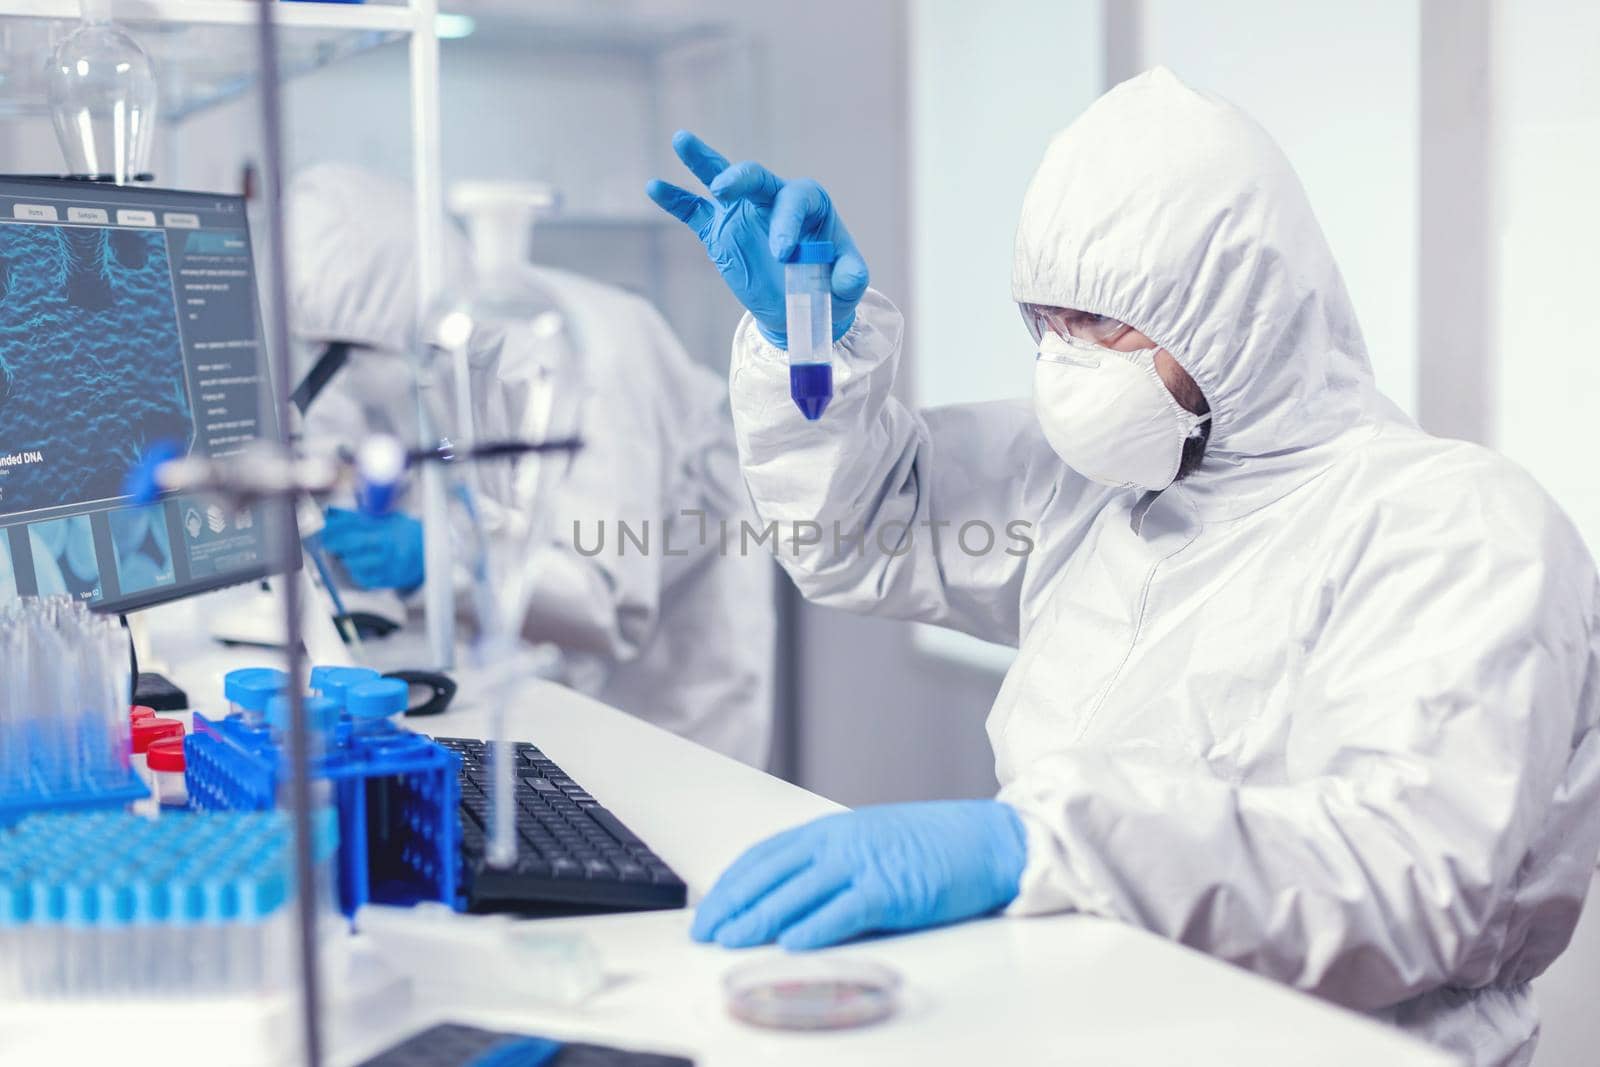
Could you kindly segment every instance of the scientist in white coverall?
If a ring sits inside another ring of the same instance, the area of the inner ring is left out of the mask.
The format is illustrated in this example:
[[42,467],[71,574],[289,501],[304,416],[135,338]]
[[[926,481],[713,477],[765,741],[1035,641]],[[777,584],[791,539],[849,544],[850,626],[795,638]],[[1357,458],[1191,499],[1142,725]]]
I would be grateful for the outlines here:
[[[1021,206],[1012,287],[1038,348],[1033,399],[910,411],[891,392],[904,324],[893,304],[867,287],[866,267],[822,188],[726,160],[686,133],[675,144],[713,199],[657,182],[649,195],[695,230],[751,313],[737,333],[730,381],[741,462],[761,519],[842,527],[781,561],[815,602],[950,626],[1019,649],[987,722],[1001,788],[997,800],[897,805],[836,815],[774,837],[735,861],[699,907],[693,934],[728,945],[820,946],[873,930],[906,929],[1001,910],[1018,916],[1071,910],[1123,920],[1415,1032],[1482,1065],[1528,1062],[1538,1030],[1529,984],[1567,945],[1600,848],[1600,669],[1595,568],[1572,525],[1527,474],[1483,447],[1427,436],[1378,394],[1349,297],[1300,185],[1272,139],[1241,112],[1158,69],[1113,89],[1051,143]],[[788,400],[779,260],[802,238],[835,242],[836,395],[820,421],[806,423]],[[1000,337],[974,360],[1027,356]],[[1014,519],[1028,522],[1031,552],[1004,536]]]
[[[735,524],[749,514],[749,496],[740,482],[723,382],[691,359],[654,307],[636,296],[573,274],[528,264],[527,275],[556,301],[577,344],[583,444],[555,491],[554,538],[541,551],[522,636],[560,648],[567,682],[614,706],[750,764],[765,765],[771,737],[775,626],[770,558],[720,550],[719,518]],[[344,165],[319,165],[297,176],[287,198],[292,274],[291,325],[302,352],[337,343],[352,345],[348,361],[306,411],[305,434],[312,445],[355,444],[368,434],[386,431],[411,442],[417,433],[410,352],[416,333],[413,217],[409,189],[369,172]],[[359,584],[413,591],[422,579],[422,530],[413,515],[369,519],[351,511],[335,511],[323,538]],[[530,351],[503,350],[488,384],[505,408],[517,408]],[[463,237],[446,227],[446,280],[459,281],[471,268]],[[618,541],[617,521],[651,531],[648,552]]]

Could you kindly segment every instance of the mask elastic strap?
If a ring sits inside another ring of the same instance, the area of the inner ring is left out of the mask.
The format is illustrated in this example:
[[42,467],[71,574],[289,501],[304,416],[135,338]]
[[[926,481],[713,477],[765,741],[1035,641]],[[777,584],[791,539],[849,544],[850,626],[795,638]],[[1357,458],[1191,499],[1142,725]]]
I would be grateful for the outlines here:
[[[1158,349],[1152,348],[1123,353],[1112,350],[1105,350],[1113,354],[1123,356],[1140,368],[1158,385],[1176,411],[1190,422],[1185,434],[1185,441],[1199,436],[1201,426],[1212,418],[1210,411],[1198,415],[1184,407],[1171,392],[1161,378],[1155,364],[1154,354]],[[1135,359],[1146,355],[1149,359]]]

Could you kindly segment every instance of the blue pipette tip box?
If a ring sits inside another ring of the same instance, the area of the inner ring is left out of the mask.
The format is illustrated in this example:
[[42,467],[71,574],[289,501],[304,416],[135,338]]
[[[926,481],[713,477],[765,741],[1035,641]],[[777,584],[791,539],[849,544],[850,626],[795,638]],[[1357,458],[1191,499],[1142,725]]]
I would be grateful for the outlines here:
[[[292,832],[285,812],[177,812],[153,819],[125,812],[35,814],[0,832],[0,926],[61,925],[106,929],[138,925],[176,925],[258,921],[275,914],[290,898],[293,881]],[[331,818],[314,825],[313,856],[324,860],[336,850],[336,828]]]

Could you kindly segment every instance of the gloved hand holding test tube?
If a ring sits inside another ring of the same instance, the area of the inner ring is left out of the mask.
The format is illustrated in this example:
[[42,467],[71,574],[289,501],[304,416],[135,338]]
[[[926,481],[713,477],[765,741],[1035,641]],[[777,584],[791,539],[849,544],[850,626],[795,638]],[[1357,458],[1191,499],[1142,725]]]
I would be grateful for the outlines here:
[[678,131],[672,142],[678,157],[712,194],[709,200],[660,179],[649,183],[646,193],[656,204],[692,229],[733,294],[750,313],[763,337],[772,345],[788,352],[792,398],[808,421],[819,419],[832,397],[832,344],[847,335],[870,279],[867,265],[824,188],[811,178],[783,179],[756,162],[732,163],[690,132]]

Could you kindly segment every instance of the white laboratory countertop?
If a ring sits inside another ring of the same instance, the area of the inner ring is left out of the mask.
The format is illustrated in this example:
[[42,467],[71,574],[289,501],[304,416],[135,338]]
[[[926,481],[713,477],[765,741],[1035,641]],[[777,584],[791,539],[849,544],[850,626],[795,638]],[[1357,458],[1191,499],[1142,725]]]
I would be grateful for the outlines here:
[[[888,964],[902,972],[905,995],[901,1012],[886,1023],[855,1031],[794,1035],[760,1030],[731,1020],[722,1009],[721,978],[732,967],[778,949],[734,952],[689,941],[690,911],[539,920],[551,928],[583,931],[600,950],[612,982],[580,1008],[486,1012],[452,1004],[415,1005],[405,1021],[408,1031],[440,1019],[689,1056],[701,1067],[829,1063],[831,1067],[854,1065],[1012,1063],[1249,1065],[1382,1063],[1390,1067],[1444,1067],[1455,1060],[1394,1030],[1128,926],[1083,916],[990,919],[828,950]],[[771,833],[836,810],[839,805],[550,683],[533,683],[509,720],[513,738],[533,741],[633,829],[686,880],[696,900],[739,852]],[[197,648],[192,627],[181,637],[157,634],[157,659],[200,709],[216,699],[222,669],[268,661],[259,653]],[[487,735],[488,714],[465,684],[455,708],[436,719],[412,720],[409,725],[441,736]],[[334,1063],[357,1063],[395,1035],[368,1035],[336,1043]]]

